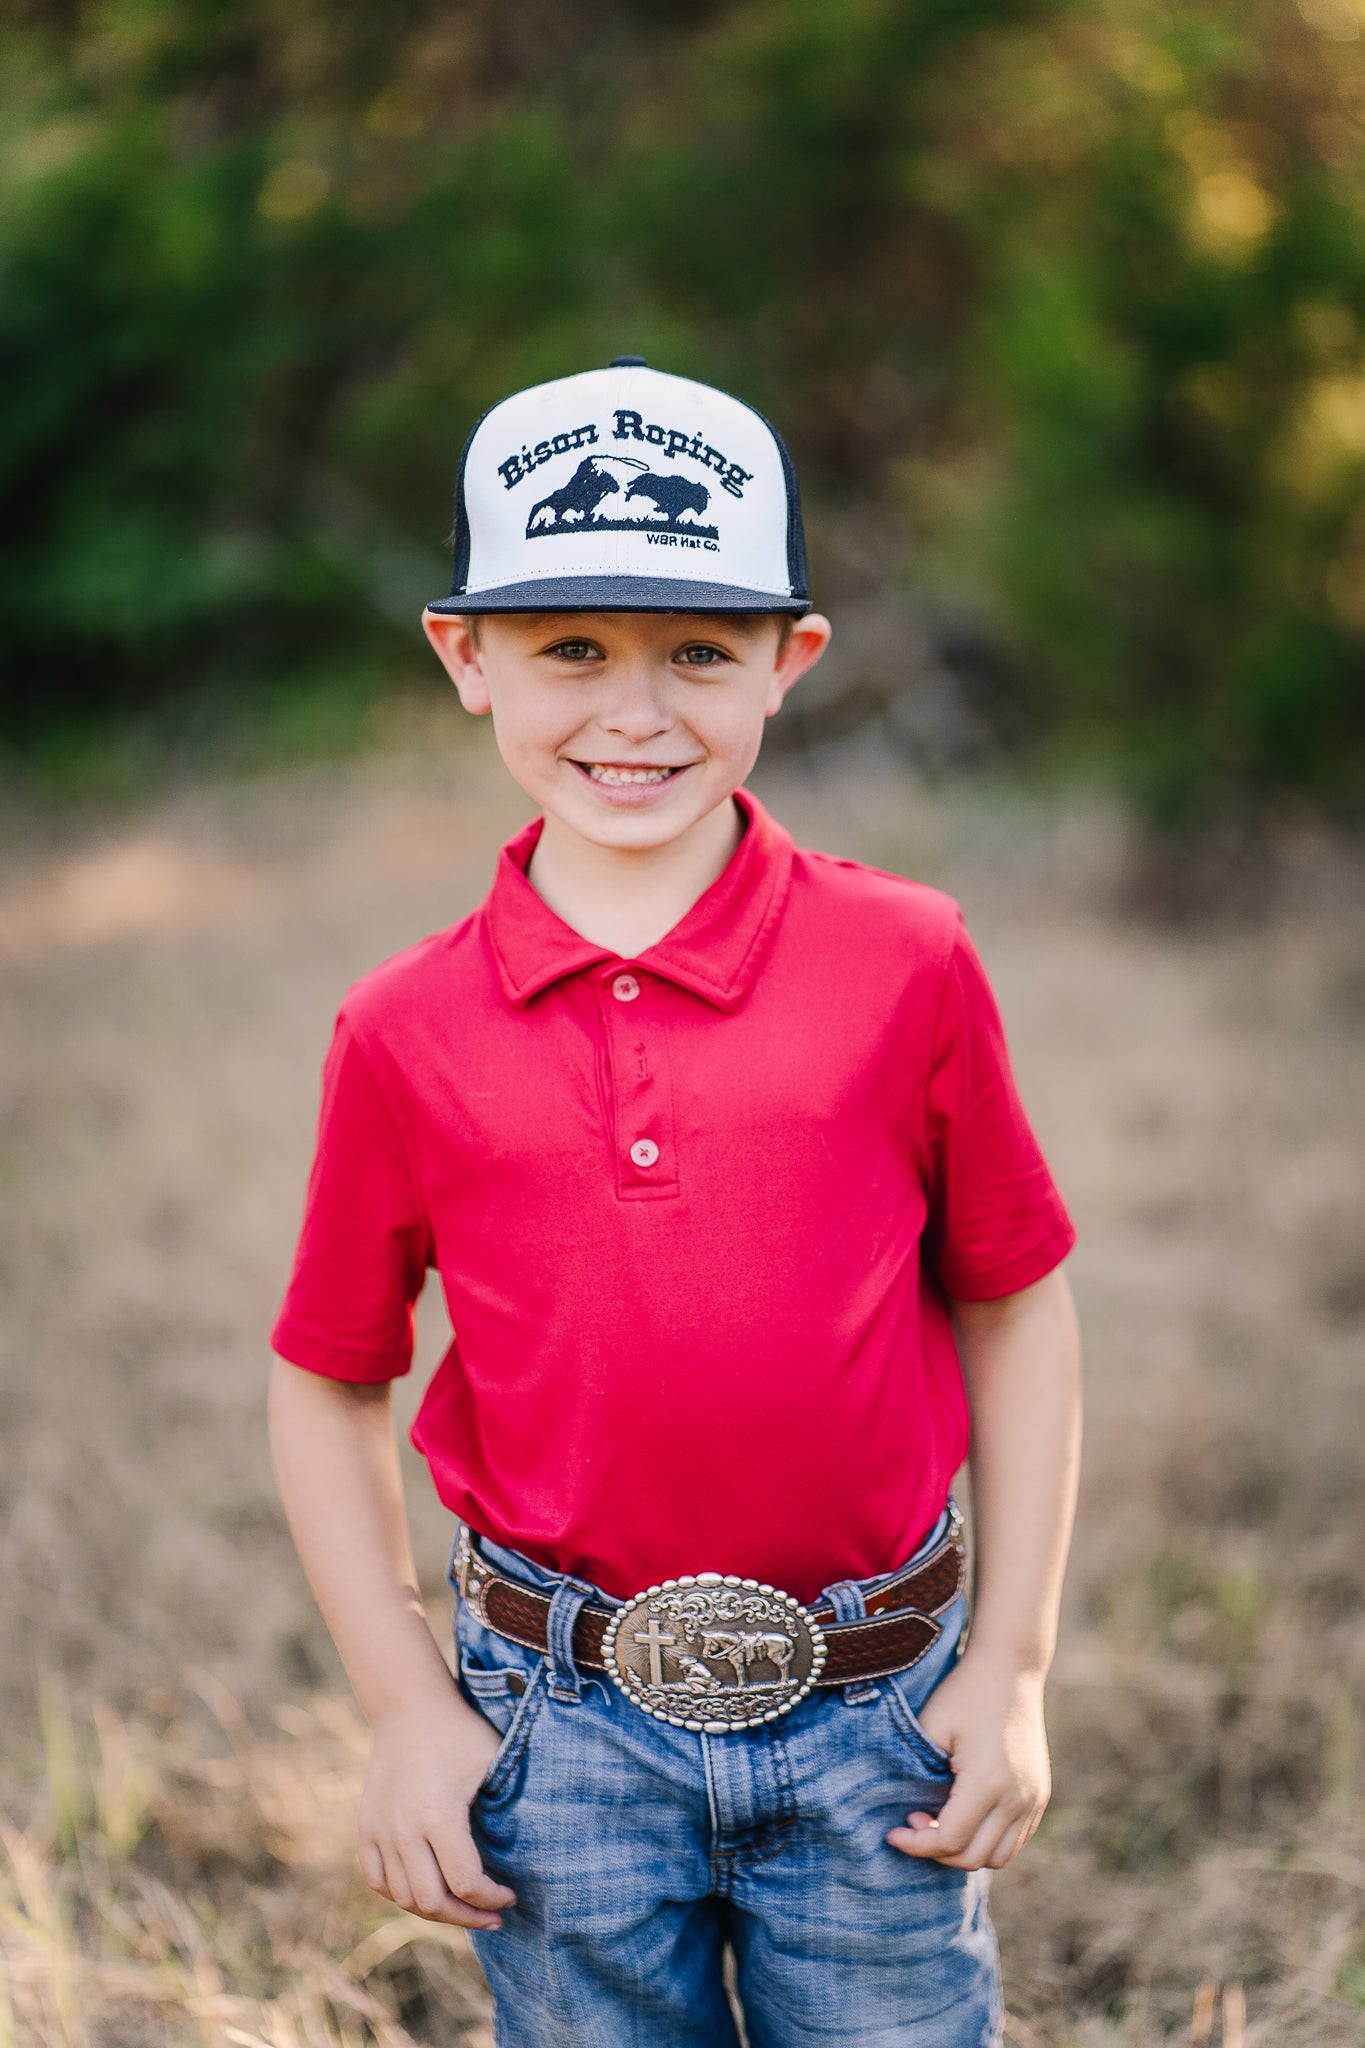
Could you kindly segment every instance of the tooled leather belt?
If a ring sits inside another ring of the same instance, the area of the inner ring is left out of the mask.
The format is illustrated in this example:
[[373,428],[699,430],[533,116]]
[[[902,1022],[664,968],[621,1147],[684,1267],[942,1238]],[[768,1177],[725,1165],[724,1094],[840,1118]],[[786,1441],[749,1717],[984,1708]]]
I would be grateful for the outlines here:
[[[942,1634],[939,1618],[962,1590],[965,1570],[961,1515],[953,1503],[950,1530],[928,1556],[865,1595],[866,1617],[841,1622],[827,1599],[806,1607],[767,1582],[706,1572],[662,1581],[613,1608],[589,1598],[576,1615],[572,1636],[573,1659],[580,1668],[606,1673],[635,1706],[673,1725],[716,1734],[775,1720],[817,1686],[830,1687],[888,1676],[917,1664]],[[452,1562],[460,1596],[476,1619],[527,1650],[548,1656],[552,1594],[501,1573],[483,1557],[462,1525]]]

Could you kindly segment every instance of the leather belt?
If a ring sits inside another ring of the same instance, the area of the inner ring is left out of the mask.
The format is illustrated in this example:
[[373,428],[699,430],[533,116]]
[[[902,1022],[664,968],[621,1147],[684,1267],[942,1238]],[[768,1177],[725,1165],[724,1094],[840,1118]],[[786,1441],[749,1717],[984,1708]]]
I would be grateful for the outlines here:
[[[927,1558],[895,1575],[866,1595],[866,1618],[841,1622],[825,1598],[806,1608],[775,1586],[732,1575],[704,1573],[666,1580],[611,1608],[591,1598],[579,1609],[571,1637],[577,1666],[607,1674],[636,1706],[674,1725],[718,1733],[777,1719],[815,1686],[830,1687],[887,1676],[918,1663],[941,1635],[940,1617],[963,1589],[965,1569],[961,1514],[951,1503],[951,1528]],[[552,1594],[501,1573],[480,1554],[466,1525],[461,1527],[452,1563],[459,1595],[477,1620],[527,1650],[547,1656]]]

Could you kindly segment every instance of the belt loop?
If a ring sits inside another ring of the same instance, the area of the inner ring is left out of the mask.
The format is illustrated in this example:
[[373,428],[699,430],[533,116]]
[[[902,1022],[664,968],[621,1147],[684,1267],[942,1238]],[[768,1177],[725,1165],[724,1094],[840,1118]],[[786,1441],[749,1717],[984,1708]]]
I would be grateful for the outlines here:
[[861,1586],[855,1581],[847,1580],[827,1587],[821,1597],[830,1601],[834,1611],[834,1619],[839,1622],[855,1621],[864,1618],[866,1614],[865,1598]]
[[[832,1604],[835,1622],[850,1622],[862,1619],[866,1616],[866,1604],[862,1587],[856,1581],[846,1580],[826,1588],[822,1596]],[[854,1680],[840,1689],[845,1703],[855,1705],[878,1698],[880,1689],[875,1682],[867,1680]]]
[[583,1580],[566,1575],[556,1587],[551,1599],[547,1620],[547,1642],[549,1665],[547,1679],[551,1697],[566,1703],[579,1704],[582,1697],[582,1681],[573,1655],[572,1638],[579,1611],[594,1594],[595,1588]]

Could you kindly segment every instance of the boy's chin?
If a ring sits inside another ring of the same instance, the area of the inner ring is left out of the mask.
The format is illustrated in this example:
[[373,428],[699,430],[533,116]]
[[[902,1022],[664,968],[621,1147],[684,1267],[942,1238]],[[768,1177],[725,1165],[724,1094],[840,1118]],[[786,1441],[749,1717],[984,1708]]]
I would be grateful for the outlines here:
[[590,811],[585,816],[581,810],[572,811],[567,805],[557,813],[560,825],[588,843],[604,848],[643,850],[665,847],[686,836],[707,813],[698,814],[692,807],[673,815],[660,811],[621,810],[602,813]]

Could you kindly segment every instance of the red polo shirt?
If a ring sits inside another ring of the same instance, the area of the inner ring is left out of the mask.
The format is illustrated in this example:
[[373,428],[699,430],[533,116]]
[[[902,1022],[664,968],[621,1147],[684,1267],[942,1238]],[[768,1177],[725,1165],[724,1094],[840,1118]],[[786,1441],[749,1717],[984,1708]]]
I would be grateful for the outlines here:
[[802,848],[743,790],[744,837],[723,873],[664,940],[628,962],[572,931],[525,880],[539,819],[503,848],[491,894],[473,914],[391,958],[348,990],[325,1064],[319,1133],[295,1264],[271,1343],[286,1361],[336,1379],[377,1383],[411,1369],[413,1305],[429,1265],[439,1270],[454,1336],[410,1428],[444,1504],[478,1530],[622,1597],[666,1576],[708,1569],[759,1577],[809,1599],[831,1580],[882,1572],[907,1556],[939,1513],[968,1443],[968,1413],[945,1297],[994,1298],[1036,1281],[1067,1255],[1077,1236],[1017,1097],[997,1007],[954,898],[926,885]]

